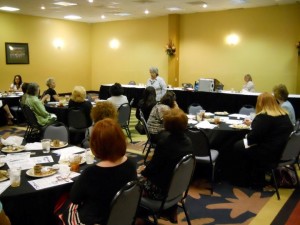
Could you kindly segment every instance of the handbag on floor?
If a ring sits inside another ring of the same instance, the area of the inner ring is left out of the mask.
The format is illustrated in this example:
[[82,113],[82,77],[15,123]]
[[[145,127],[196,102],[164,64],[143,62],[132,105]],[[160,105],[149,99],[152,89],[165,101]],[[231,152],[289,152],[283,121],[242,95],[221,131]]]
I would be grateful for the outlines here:
[[280,167],[282,168],[277,168],[275,173],[278,184],[279,187],[290,188],[294,188],[297,183],[297,180],[296,175],[293,170],[287,167]]

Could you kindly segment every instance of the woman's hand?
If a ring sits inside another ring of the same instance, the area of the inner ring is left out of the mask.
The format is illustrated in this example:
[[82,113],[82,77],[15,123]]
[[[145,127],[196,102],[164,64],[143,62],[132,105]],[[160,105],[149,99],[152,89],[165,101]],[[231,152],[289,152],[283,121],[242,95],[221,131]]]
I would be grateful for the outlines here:
[[253,121],[249,118],[245,118],[243,122],[245,125],[250,126],[252,122]]

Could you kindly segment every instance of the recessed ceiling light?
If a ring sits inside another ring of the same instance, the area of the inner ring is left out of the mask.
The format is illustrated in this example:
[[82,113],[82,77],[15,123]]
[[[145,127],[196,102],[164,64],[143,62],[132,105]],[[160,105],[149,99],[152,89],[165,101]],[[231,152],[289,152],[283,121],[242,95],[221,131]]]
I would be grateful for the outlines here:
[[205,3],[203,3],[202,7],[205,8],[207,8],[209,6]]
[[145,14],[149,14],[149,10],[146,9],[144,12]]
[[11,11],[17,11],[21,9],[7,6],[2,6],[4,7],[0,7],[0,10],[7,11],[13,12]]
[[95,1],[93,0],[88,0],[89,3],[93,3]]
[[72,6],[77,5],[77,3],[65,2],[56,2],[53,4],[63,6]]
[[68,15],[63,18],[67,19],[76,20],[81,19],[81,17],[76,15]]
[[41,6],[41,9],[44,10],[45,10],[45,6]]
[[101,19],[105,19],[107,17],[105,15],[101,15]]
[[167,8],[167,10],[172,11],[179,11],[183,9],[176,7],[169,7],[171,8]]
[[116,13],[113,15],[120,16],[130,16],[132,14],[128,13]]

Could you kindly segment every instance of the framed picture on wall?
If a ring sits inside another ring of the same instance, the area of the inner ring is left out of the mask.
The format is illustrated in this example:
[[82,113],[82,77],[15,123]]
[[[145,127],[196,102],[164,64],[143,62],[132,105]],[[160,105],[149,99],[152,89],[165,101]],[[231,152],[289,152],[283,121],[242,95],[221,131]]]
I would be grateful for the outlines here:
[[6,57],[6,64],[29,64],[29,53],[28,44],[26,43],[11,43],[7,42],[5,43]]

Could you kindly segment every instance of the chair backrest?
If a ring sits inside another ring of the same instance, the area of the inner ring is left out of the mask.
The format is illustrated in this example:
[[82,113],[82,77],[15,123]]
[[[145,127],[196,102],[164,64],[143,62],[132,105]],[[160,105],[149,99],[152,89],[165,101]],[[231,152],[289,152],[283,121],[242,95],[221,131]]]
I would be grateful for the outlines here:
[[127,84],[132,85],[136,85],[136,82],[134,81],[129,81],[129,83]]
[[202,157],[209,156],[211,160],[211,157],[209,141],[206,134],[205,134],[203,130],[197,129],[187,129],[186,133],[189,138],[191,139],[194,150],[194,154],[197,158],[197,156]]
[[173,172],[168,191],[167,196],[167,197],[164,204],[173,205],[177,203],[178,199],[185,198],[187,194],[188,190],[193,174],[195,166],[195,157],[191,154],[184,156],[177,164]]
[[24,115],[25,119],[27,123],[30,127],[40,129],[42,127],[38,122],[36,117],[34,113],[28,105],[23,105],[22,107],[22,111]]
[[150,141],[151,143],[151,136],[149,132],[147,123],[144,117],[144,115],[141,109],[139,109],[140,117],[140,121],[142,122],[145,132],[147,136],[149,142]]
[[193,115],[198,115],[196,114],[200,112],[199,111],[203,109],[201,105],[197,103],[192,103],[188,108],[188,114]]
[[131,107],[129,103],[125,103],[121,105],[118,109],[118,120],[119,124],[123,127],[125,126],[129,126],[130,119],[131,113]]
[[246,115],[250,115],[250,113],[255,112],[255,107],[251,105],[244,105],[244,106],[240,108],[239,113],[240,114]]
[[295,159],[299,156],[300,150],[300,132],[294,132],[296,131],[292,132],[282,153],[282,155],[280,161],[284,161],[297,160]]
[[134,221],[136,213],[137,207],[138,207],[141,195],[141,190],[140,186],[137,181],[131,181],[124,186],[115,196],[111,203],[110,212],[107,224],[105,225],[132,225]]
[[298,119],[295,124],[294,129],[294,131],[298,132],[299,130],[300,132],[300,119]]
[[69,140],[69,133],[67,128],[63,123],[59,122],[52,124],[47,126],[44,131],[43,136],[44,139],[53,139],[51,140],[57,139],[61,141],[67,142],[68,144]]
[[68,112],[68,126],[77,129],[85,129],[89,127],[90,126],[89,121],[88,122],[85,114],[81,109],[75,108],[70,108]]
[[133,104],[135,99],[133,97],[130,101],[130,103],[129,103],[132,108],[132,106]]

